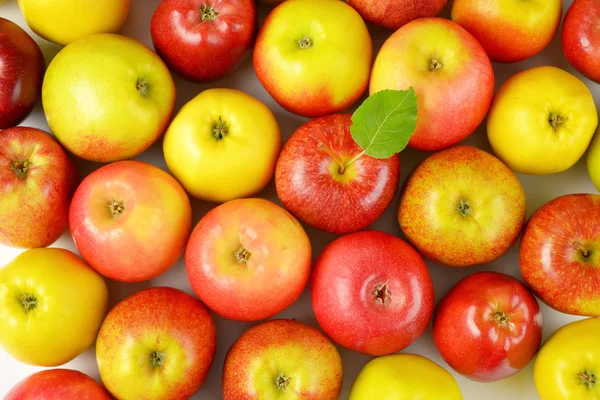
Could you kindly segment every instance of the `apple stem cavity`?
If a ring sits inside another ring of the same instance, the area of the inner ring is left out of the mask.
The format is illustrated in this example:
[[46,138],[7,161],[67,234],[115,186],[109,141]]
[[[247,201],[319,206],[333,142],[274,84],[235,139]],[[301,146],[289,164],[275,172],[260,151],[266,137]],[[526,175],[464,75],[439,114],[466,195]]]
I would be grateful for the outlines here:
[[31,166],[31,162],[27,160],[23,160],[25,161],[14,161],[11,163],[11,167],[12,171],[16,174],[18,178],[22,179],[25,178],[28,171]]
[[277,390],[278,391],[283,392],[289,386],[291,379],[291,378],[286,376],[282,374],[281,374],[275,379],[275,383]]
[[36,297],[34,295],[28,294],[23,294],[20,298],[20,303],[23,308],[26,315],[31,311],[35,309],[38,305],[38,301]]
[[590,252],[585,248],[581,245],[581,243],[576,241],[576,242],[573,244],[575,248],[584,258],[588,258],[590,256]]
[[556,132],[562,123],[564,122],[565,118],[557,114],[552,112],[549,117],[549,122],[553,130]]
[[238,264],[247,264],[251,257],[252,253],[242,246],[241,246],[235,251],[234,255]]
[[156,368],[161,366],[164,364],[165,354],[157,351],[152,351],[149,357],[151,365]]
[[392,294],[388,287],[387,283],[385,284],[377,285],[371,294],[376,302],[385,306],[389,305],[391,301]]
[[220,116],[219,116],[218,120],[213,127],[212,134],[213,132],[213,137],[218,140],[220,140],[224,138],[224,137],[228,135],[228,125],[227,121],[223,121],[222,117]]
[[144,97],[148,95],[149,90],[150,86],[148,82],[144,79],[142,78],[138,78],[136,82],[136,89],[140,95]]
[[202,22],[209,21],[214,21],[219,14],[212,6],[206,3],[205,2],[202,6],[201,13],[201,20]]
[[309,36],[305,36],[301,39],[296,40],[296,42],[298,45],[300,49],[307,49],[312,47],[313,46],[313,42],[311,38]]
[[359,153],[349,160],[345,162],[342,160],[343,159],[320,141],[317,146],[318,148],[328,154],[339,166],[338,171],[340,174],[344,174],[347,168],[354,163],[364,155],[366,154],[365,151]]
[[461,199],[457,207],[458,212],[464,217],[466,217],[470,215],[472,211],[471,207],[469,202]]
[[500,310],[494,313],[493,316],[494,321],[501,327],[503,328],[507,328],[509,324],[509,319],[508,315],[504,312]]
[[113,201],[108,204],[108,207],[110,211],[112,217],[115,217],[123,214],[124,210],[124,205],[122,201],[113,200]]
[[432,72],[435,72],[440,70],[443,68],[443,64],[436,59],[434,57],[430,62],[429,66],[429,70]]
[[597,379],[596,375],[593,371],[586,369],[585,370],[579,373],[578,375],[579,383],[582,385],[586,386],[587,389],[593,389],[597,383]]

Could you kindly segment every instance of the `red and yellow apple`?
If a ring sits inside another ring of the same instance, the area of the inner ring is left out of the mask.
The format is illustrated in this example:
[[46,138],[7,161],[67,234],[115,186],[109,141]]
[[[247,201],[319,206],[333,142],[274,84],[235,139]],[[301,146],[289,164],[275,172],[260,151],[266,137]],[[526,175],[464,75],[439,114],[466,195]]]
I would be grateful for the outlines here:
[[440,13],[449,0],[354,0],[347,0],[350,5],[357,10],[364,19],[373,23],[394,31],[409,22],[420,18],[429,17],[433,17]]
[[598,35],[600,24],[600,2],[593,0],[575,0],[570,7],[565,17],[562,32],[562,43],[563,53],[571,65],[584,75],[595,82],[600,83],[600,35]]
[[31,375],[17,383],[5,396],[3,400],[55,400],[59,399],[64,400],[111,400],[110,396],[106,390],[94,380],[88,376],[78,371],[66,369],[53,369],[38,372]]

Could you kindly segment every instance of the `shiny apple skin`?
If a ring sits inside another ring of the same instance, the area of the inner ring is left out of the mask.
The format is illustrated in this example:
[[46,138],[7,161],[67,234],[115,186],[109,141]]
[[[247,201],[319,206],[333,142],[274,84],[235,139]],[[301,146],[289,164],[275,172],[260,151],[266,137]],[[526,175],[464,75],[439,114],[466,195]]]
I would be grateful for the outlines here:
[[107,391],[92,378],[78,371],[66,369],[51,369],[35,373],[18,382],[5,396],[3,400],[112,400]]
[[576,69],[584,75],[595,82],[600,83],[600,3],[596,0],[575,0],[570,7],[565,17],[562,33],[562,45],[563,51],[569,63]]
[[[197,81],[210,81],[222,78],[233,70],[249,52],[252,47],[257,23],[256,6],[254,0],[213,0],[208,3],[204,0],[163,0],[156,9],[151,22],[151,36],[155,49],[170,69],[188,80]],[[203,21],[203,4],[209,4],[217,14],[213,19],[207,18]]]
[[[406,242],[385,232],[375,231],[361,231],[341,237],[328,245],[320,255],[314,267],[311,283],[311,293],[314,312],[321,327],[336,343],[355,351],[375,356],[391,354],[401,350],[417,339],[427,328],[434,310],[434,291],[431,278],[423,258]],[[388,298],[377,297],[377,291],[387,292]]]
[[286,143],[280,155],[276,166],[275,179],[277,193],[284,206],[300,219],[308,224],[324,231],[341,234],[354,232],[369,226],[382,214],[392,201],[398,188],[400,165],[399,157],[395,155],[386,159],[377,159],[364,155],[346,169],[343,175],[338,173],[338,165],[329,154],[319,147],[320,142],[346,162],[362,151],[352,138],[350,131],[351,116],[347,114],[335,114],[313,120],[299,127]]
[[18,125],[33,109],[38,101],[41,94],[41,89],[45,67],[44,58],[40,49],[34,40],[20,27],[11,21],[0,17],[0,129],[4,129]]
[[451,289],[437,305],[433,323],[434,343],[445,361],[459,373],[473,380],[484,382],[491,382],[504,379],[515,374],[532,360],[540,345],[542,334],[542,315],[536,299],[519,280],[509,275],[493,272],[478,272],[462,280]]
[[[527,224],[521,241],[520,252],[521,273],[525,282],[539,298],[552,308],[563,313],[584,316],[600,317],[600,194],[572,194],[559,197],[543,205],[532,215]],[[584,257],[582,250],[586,251],[588,256]]]

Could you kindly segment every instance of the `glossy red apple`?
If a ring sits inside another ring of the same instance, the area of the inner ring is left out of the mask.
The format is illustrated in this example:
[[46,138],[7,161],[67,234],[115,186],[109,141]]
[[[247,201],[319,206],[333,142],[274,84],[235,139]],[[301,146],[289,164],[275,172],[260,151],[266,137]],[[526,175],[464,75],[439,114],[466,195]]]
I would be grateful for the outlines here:
[[325,332],[337,343],[352,350],[376,356],[394,353],[403,349],[419,337],[426,329],[432,316],[434,305],[434,291],[431,278],[422,257],[408,244],[399,238],[380,231],[363,231],[341,237],[328,245],[320,255],[314,268],[311,283],[311,293],[314,312],[318,322]]
[[600,84],[600,2],[593,0],[575,0],[570,7],[565,17],[562,33],[562,46],[564,54],[571,65],[584,75]]
[[51,369],[35,373],[17,383],[5,396],[3,400],[55,400],[59,399],[64,400],[111,400],[110,396],[106,390],[94,380],[88,376],[78,371],[66,369]]
[[252,47],[257,23],[255,0],[212,0],[208,2],[203,0],[163,0],[155,10],[151,23],[151,35],[155,50],[163,59],[170,69],[187,79],[197,81],[209,81],[219,79],[231,72],[243,59]]
[[525,282],[541,300],[558,311],[575,315],[600,317],[600,194],[572,194],[559,197],[540,207],[530,218],[526,226],[521,242],[520,253],[521,273]]
[[45,66],[44,58],[40,49],[33,39],[18,25],[0,16],[0,129],[5,129],[19,124],[34,108],[41,94],[41,89]]
[[346,114],[335,114],[310,121],[298,128],[286,143],[280,155],[276,166],[275,181],[278,196],[286,208],[303,221],[319,229],[334,233],[349,233],[365,228],[371,224],[383,213],[395,196],[398,185],[400,165],[398,154],[386,159],[377,159],[365,155],[344,169],[342,165],[363,151],[355,142],[350,134],[351,116]]
[[449,0],[348,0],[348,3],[359,12],[364,19],[391,30],[396,30],[407,23],[413,20],[426,17],[433,17],[440,13]]
[[479,272],[467,277],[454,286],[437,305],[433,325],[434,342],[441,355],[450,366],[458,372],[471,379],[484,382],[501,380],[513,375],[530,362],[540,346],[542,333],[542,315],[536,299],[520,281],[511,276],[494,272]]

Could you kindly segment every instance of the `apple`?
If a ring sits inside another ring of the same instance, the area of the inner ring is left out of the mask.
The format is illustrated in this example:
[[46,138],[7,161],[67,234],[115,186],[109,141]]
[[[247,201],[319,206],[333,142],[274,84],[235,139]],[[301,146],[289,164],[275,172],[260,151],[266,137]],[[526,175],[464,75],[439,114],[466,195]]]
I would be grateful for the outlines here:
[[300,219],[310,225],[322,230],[334,233],[350,233],[367,227],[382,215],[393,199],[398,187],[400,168],[399,156],[395,155],[386,159],[377,159],[364,155],[350,165],[344,167],[345,163],[363,151],[353,139],[350,132],[351,116],[346,114],[336,114],[309,121],[296,130],[285,145],[278,159],[275,174],[275,183],[278,196],[284,206]]
[[96,347],[96,357],[102,381],[111,394],[121,400],[171,400],[188,399],[199,389],[206,377],[214,357],[216,344],[216,331],[213,319],[201,302],[180,290],[166,287],[156,287],[141,291],[127,298],[118,304],[109,312],[99,332]]
[[317,260],[311,280],[311,295],[314,313],[319,324],[333,341],[352,350],[375,356],[390,354],[401,350],[417,339],[427,328],[434,309],[434,291],[431,278],[422,257],[406,242],[387,233],[376,231],[363,231],[347,235],[335,240],[326,247]]
[[600,191],[600,134],[597,133],[592,141],[588,151],[587,162],[587,169],[591,179],[598,191]]
[[357,12],[345,2],[337,0],[286,0],[269,13],[258,34],[254,51],[254,67],[258,79],[273,98],[284,108],[290,112],[306,117],[318,117],[342,111],[354,103],[364,92],[368,83],[372,60],[372,41],[365,23]]
[[542,66],[523,71],[513,76],[503,84],[496,94],[487,119],[487,132],[490,143],[496,155],[515,172],[534,175],[550,174],[565,171],[576,163],[584,154],[598,126],[598,116],[593,96],[585,84],[578,78],[561,69],[550,66]]
[[256,400],[282,398],[300,400],[337,400],[340,396],[342,381],[342,360],[335,346],[318,330],[293,320],[271,320],[251,328],[244,332],[228,351],[223,368],[223,379],[222,383],[224,400]]
[[252,48],[257,21],[255,0],[215,0],[208,2],[201,0],[162,0],[154,12],[151,22],[151,35],[155,50],[163,59],[171,70],[190,80],[203,82],[220,79],[232,71],[243,59]]
[[61,399],[65,400],[69,399],[96,400],[111,400],[111,398],[105,389],[94,380],[88,376],[78,371],[66,369],[54,369],[50,370],[46,370],[35,373],[20,381],[5,395],[4,400],[52,400]]
[[597,33],[600,22],[600,3],[594,0],[575,0],[570,7],[565,17],[562,33],[562,46],[564,54],[571,65],[584,75],[595,82],[600,83],[600,38]]
[[448,20],[437,18],[423,18],[406,24],[386,40],[376,58],[370,80],[370,94],[387,89],[402,89],[414,88],[418,99],[417,127],[409,142],[410,147],[423,151],[437,151],[453,145],[469,136],[484,120],[492,100],[494,89],[494,76],[491,63],[484,50],[474,37],[458,25]]
[[72,153],[83,159],[100,162],[111,162],[135,157],[146,149],[160,137],[169,123],[175,104],[175,87],[167,67],[157,55],[139,42],[122,36],[110,34],[96,34],[72,43],[60,51],[50,64],[45,75],[42,90],[42,103],[49,126],[56,138]]
[[152,165],[137,161],[122,161],[106,165],[93,172],[84,179],[74,194],[69,213],[69,221],[74,241],[81,254],[97,272],[114,280],[129,282],[141,281],[154,278],[168,269],[179,259],[185,247],[191,227],[191,206],[186,193],[179,183],[167,173]]
[[454,370],[471,379],[483,382],[493,382],[512,376],[527,365],[532,360],[540,345],[542,334],[542,314],[535,298],[520,281],[509,275],[493,272],[478,272],[462,280],[451,289],[437,305],[433,323],[433,331],[434,343],[444,359]]
[[15,127],[4,130],[0,133],[0,244],[24,248],[45,247],[56,241],[68,227],[68,208],[77,183],[77,168],[58,143],[46,132],[33,128]]
[[0,81],[0,129],[5,129],[18,125],[34,108],[40,97],[45,65],[44,58],[38,45],[21,27],[7,19],[0,17],[0,64],[1,68]]
[[448,0],[352,0],[348,0],[348,4],[357,10],[365,20],[394,31],[409,22],[420,18],[437,16],[448,3]]
[[562,0],[548,0],[537,2],[527,2],[500,0],[454,0],[452,4],[451,16],[453,21],[459,24],[473,35],[481,44],[492,61],[497,62],[510,63],[524,60],[542,51],[551,41],[559,26],[562,13]]
[[0,270],[0,344],[6,352],[19,361],[28,364],[42,366],[57,366],[72,360],[93,344],[108,307],[108,291],[104,279],[91,268],[84,261],[68,250],[52,248],[28,249]]
[[525,222],[526,208],[525,193],[518,179],[500,160],[488,153],[470,146],[458,146],[431,155],[414,170],[405,182],[398,212],[400,227],[407,238],[423,255],[437,263],[452,267],[464,267],[488,263],[500,257],[517,241]]
[[520,251],[521,273],[525,282],[540,299],[557,311],[576,315],[600,317],[600,224],[600,195],[592,194],[572,194],[559,197],[543,205],[529,219],[521,241]]
[[209,308],[225,318],[241,321],[256,321],[271,317],[287,308],[300,296],[309,279],[311,267],[311,247],[309,239],[299,222],[285,210],[267,200],[255,198],[234,200],[214,208],[203,217],[195,228],[187,245],[185,260],[189,280],[194,291]]

